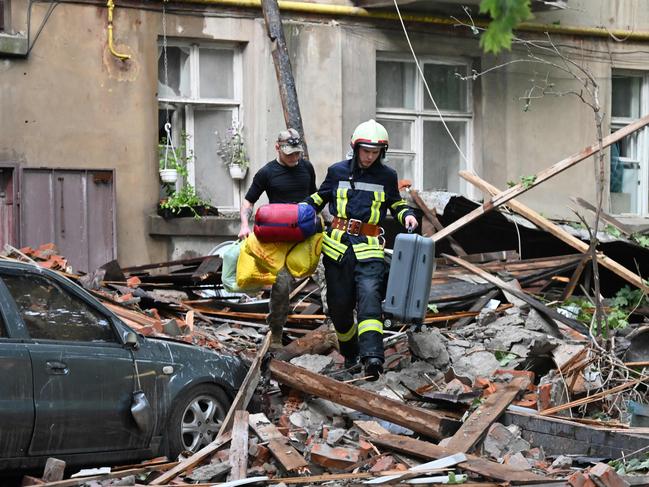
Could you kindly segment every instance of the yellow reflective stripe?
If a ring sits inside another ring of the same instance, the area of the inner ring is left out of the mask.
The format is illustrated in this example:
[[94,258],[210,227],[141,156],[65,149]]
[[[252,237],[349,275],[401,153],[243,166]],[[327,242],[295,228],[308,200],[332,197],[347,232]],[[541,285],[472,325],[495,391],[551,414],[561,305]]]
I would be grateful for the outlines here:
[[314,203],[319,206],[320,205],[323,203],[323,200],[317,192],[310,195],[310,196]]
[[374,198],[371,205],[370,212],[370,217],[368,222],[371,224],[378,224],[380,217],[380,209],[382,204],[385,200],[385,193],[381,191],[374,191]]
[[381,321],[374,319],[367,319],[369,320],[364,320],[358,324],[358,334],[359,336],[366,332],[371,331],[375,331],[383,335],[383,324]]
[[382,248],[378,242],[378,238],[374,238],[376,241],[376,243],[361,243],[355,244],[354,243],[353,248],[355,252],[367,251],[376,250],[381,250]]
[[344,253],[348,246],[330,237],[329,235],[325,234],[323,238],[323,245],[326,246],[330,247],[342,253]]
[[407,208],[407,202],[403,199],[401,199],[392,204],[391,207],[394,210],[396,210],[398,206],[403,205],[405,205]]
[[350,340],[355,337],[357,330],[357,326],[355,323],[347,332],[343,334],[336,331],[336,334],[338,338],[339,342],[346,342]]
[[344,232],[341,230],[336,229],[332,229],[331,234],[331,238],[339,242],[341,241],[343,236],[345,232]]
[[404,222],[404,215],[408,210],[408,208],[406,208],[402,210],[397,214],[397,220],[401,223],[403,224]]
[[347,201],[347,189],[343,188],[337,188],[337,216],[343,218],[347,218],[346,211]]
[[381,251],[375,251],[371,252],[367,252],[356,254],[356,259],[359,261],[363,261],[373,259],[380,259],[380,260],[384,259],[384,253]]
[[376,247],[381,247],[382,249],[382,245],[381,245],[378,237],[372,237],[368,236],[367,239],[367,243],[369,246]]
[[343,254],[323,244],[321,248],[322,253],[334,260],[338,262]]

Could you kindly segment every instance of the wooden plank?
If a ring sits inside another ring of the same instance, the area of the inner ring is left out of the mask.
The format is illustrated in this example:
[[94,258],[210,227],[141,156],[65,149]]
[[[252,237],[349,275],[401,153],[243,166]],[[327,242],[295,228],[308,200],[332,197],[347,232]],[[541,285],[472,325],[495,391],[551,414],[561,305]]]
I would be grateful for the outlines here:
[[172,468],[178,464],[177,461],[161,465],[160,464],[149,466],[117,471],[106,474],[57,481],[40,484],[43,487],[72,487],[81,486],[91,482],[126,477],[132,475],[139,475],[148,473],[154,471],[162,471]]
[[293,341],[278,351],[275,355],[278,360],[289,361],[295,357],[306,354],[325,354],[338,344],[335,332],[330,329],[329,325],[325,324],[311,331],[302,337]]
[[[500,290],[496,289],[490,291],[480,298],[470,307],[469,312],[476,313],[476,317],[490,300],[495,298],[500,292]],[[453,324],[452,323],[451,329],[456,329],[461,328],[467,325],[473,321],[473,316],[468,315],[465,317],[461,318]]]
[[243,409],[235,412],[232,430],[232,437],[229,458],[229,462],[231,469],[228,475],[228,481],[245,479],[247,475],[249,443],[249,437],[248,433],[249,427],[249,413]]
[[220,256],[207,256],[201,263],[194,273],[191,275],[193,281],[198,282],[203,281],[217,274],[217,273],[221,268],[222,264],[222,260]]
[[586,266],[591,260],[591,255],[584,255],[574,271],[569,281],[564,290],[560,299],[562,302],[568,300],[572,295],[577,285]]
[[206,257],[195,257],[186,259],[169,261],[165,262],[142,265],[123,268],[122,271],[126,273],[133,273],[138,272],[144,270],[152,269],[156,269],[164,267],[179,266],[184,266],[200,264]]
[[487,397],[485,401],[474,410],[461,427],[450,439],[444,441],[444,447],[450,450],[458,452],[469,452],[482,437],[491,424],[498,419],[504,411],[515,398],[519,392],[527,387],[529,383],[529,378],[525,377],[515,377],[510,383],[500,388],[494,393]]
[[[506,481],[529,482],[541,482],[549,479],[528,471],[522,470],[506,465],[493,462],[478,456],[467,454],[467,460],[459,464],[458,467],[491,479]],[[453,455],[454,451],[447,448],[423,441],[395,434],[384,434],[376,437],[371,437],[372,442],[402,453],[425,459],[435,459]]]
[[274,457],[278,460],[285,470],[289,472],[296,471],[306,468],[309,464],[302,456],[290,443],[287,437],[281,434],[278,430],[268,419],[263,413],[250,415],[249,420],[249,424],[262,441],[268,442],[267,446]]
[[55,458],[51,457],[47,459],[44,469],[44,472],[42,478],[44,482],[50,482],[63,480],[64,475],[66,466],[66,462],[62,460]]
[[[634,232],[632,228],[613,217],[602,210],[601,209],[600,214],[601,220],[611,225],[627,236],[631,236]],[[579,205],[585,208],[594,213],[597,213],[597,208],[593,205],[580,197],[572,198],[573,202],[574,201]]]
[[[409,194],[413,200],[422,211],[424,215],[431,223],[436,232],[440,231],[444,228],[433,209],[429,209],[417,191],[411,188],[410,187]],[[458,242],[453,237],[449,236],[449,243],[452,249],[457,254],[455,255],[465,257],[467,254]]]
[[261,374],[261,363],[269,348],[271,340],[271,334],[269,331],[264,339],[255,359],[251,365],[239,389],[227,414],[222,423],[217,436],[214,441],[183,461],[175,467],[161,476],[151,482],[150,485],[163,485],[172,480],[181,473],[196,465],[209,455],[213,453],[229,441],[231,436],[229,432],[233,421],[235,412],[239,410],[245,410],[258,384]]
[[460,425],[456,420],[449,419],[433,411],[407,405],[349,384],[342,383],[327,377],[287,363],[272,359],[269,365],[272,375],[276,380],[299,390],[334,402],[391,422],[438,440],[453,434]]
[[[238,318],[241,319],[266,320],[267,313],[241,312],[228,311],[212,309],[208,309],[204,307],[200,308],[202,314],[209,315]],[[287,322],[302,322],[306,321],[311,322],[325,319],[327,317],[323,314],[309,315],[293,314],[289,314],[287,318]]]
[[527,303],[541,313],[545,314],[551,319],[556,320],[581,333],[588,335],[588,328],[575,320],[571,320],[560,314],[555,310],[546,306],[542,303],[495,276],[494,276],[474,265],[463,261],[462,259],[448,255],[444,257],[451,259],[453,262],[478,275],[489,282],[493,283],[503,290],[508,292]]
[[[589,245],[566,232],[549,220],[514,199],[507,203],[510,208],[541,228],[547,231],[560,240],[576,249],[583,254],[588,253],[589,249]],[[646,285],[641,277],[631,271],[603,254],[597,252],[597,262],[601,265],[613,272],[631,284],[645,292],[649,292],[649,286]],[[460,171],[460,176],[484,191],[490,194],[499,194],[499,189],[475,175],[466,171]]]
[[546,416],[551,415],[564,410],[577,406],[587,404],[601,400],[611,395],[633,387],[642,382],[649,380],[649,374],[633,380],[629,380],[629,381],[609,389],[590,396],[540,411],[539,415]]
[[484,214],[506,203],[516,197],[537,186],[545,181],[584,160],[603,149],[649,124],[649,114],[635,122],[603,138],[601,146],[598,142],[572,155],[537,173],[532,184],[524,184],[520,183],[500,193],[485,201],[482,205],[456,221],[431,237],[436,242],[442,240],[467,224],[475,220]]

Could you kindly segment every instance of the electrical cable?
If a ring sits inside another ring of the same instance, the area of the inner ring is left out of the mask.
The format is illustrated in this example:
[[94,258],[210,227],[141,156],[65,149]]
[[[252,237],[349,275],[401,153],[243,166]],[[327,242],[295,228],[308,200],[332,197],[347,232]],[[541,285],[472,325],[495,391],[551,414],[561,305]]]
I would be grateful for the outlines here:
[[464,161],[468,166],[469,162],[450,130],[431,92],[422,69],[415,53],[397,3],[397,0],[393,0],[395,8],[401,24],[404,35],[406,39],[415,63],[429,97],[447,133]]
[[55,8],[59,5],[59,2],[51,2],[50,6],[47,11],[35,36],[33,40],[30,45],[31,19],[31,13],[32,7],[35,2],[34,0],[30,0],[28,7],[27,30],[27,38],[28,48],[25,55],[29,55],[46,24]]

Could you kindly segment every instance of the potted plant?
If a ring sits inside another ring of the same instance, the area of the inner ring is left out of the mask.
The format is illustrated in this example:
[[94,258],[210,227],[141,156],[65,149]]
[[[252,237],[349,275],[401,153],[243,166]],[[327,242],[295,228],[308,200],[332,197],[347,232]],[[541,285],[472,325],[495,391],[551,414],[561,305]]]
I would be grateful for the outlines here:
[[225,137],[221,138],[218,132],[214,132],[217,138],[217,154],[221,159],[222,163],[228,167],[230,175],[233,179],[241,179],[245,178],[249,166],[249,162],[242,132],[243,126],[235,121],[227,131]]
[[161,200],[159,207],[159,213],[163,218],[184,217],[193,216],[196,220],[207,214],[218,214],[209,203],[198,196],[193,186],[186,182],[179,190],[175,191],[165,199]]
[[187,148],[187,140],[189,136],[184,131],[181,135],[181,144],[177,149],[169,142],[168,138],[163,137],[161,142],[158,146],[159,160],[159,172],[161,180],[163,184],[171,185],[176,183],[179,177],[186,178],[188,174],[187,169],[187,165],[193,154]]
[[[162,142],[159,146],[160,175],[164,190],[167,196],[159,202],[158,214],[164,218],[187,217],[192,217],[199,219],[203,216],[209,214],[218,215],[218,211],[207,202],[198,196],[193,185],[188,182],[188,164],[194,157],[193,152],[187,148],[187,141],[190,136],[183,132],[181,136],[181,142],[179,148],[174,148],[172,144],[167,144],[167,139],[163,138]],[[176,184],[180,176],[180,185]]]

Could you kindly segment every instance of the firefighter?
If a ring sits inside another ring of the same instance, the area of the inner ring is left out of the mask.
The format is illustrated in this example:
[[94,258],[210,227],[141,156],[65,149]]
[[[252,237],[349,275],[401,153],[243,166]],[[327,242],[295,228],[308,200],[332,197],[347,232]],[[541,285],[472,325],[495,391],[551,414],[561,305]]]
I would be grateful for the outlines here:
[[[360,361],[371,380],[377,380],[383,371],[384,353],[382,340],[383,330],[382,312],[383,286],[386,269],[384,260],[382,223],[388,211],[403,225],[410,230],[414,230],[418,224],[413,212],[399,195],[397,172],[383,163],[388,146],[388,134],[385,128],[374,120],[369,120],[358,125],[351,138],[352,158],[334,164],[328,168],[327,176],[318,190],[305,200],[319,212],[327,205],[334,218],[325,234],[322,247],[329,313],[335,327],[341,353],[345,358],[345,368],[353,368]],[[356,309],[356,322],[353,318]]]

